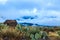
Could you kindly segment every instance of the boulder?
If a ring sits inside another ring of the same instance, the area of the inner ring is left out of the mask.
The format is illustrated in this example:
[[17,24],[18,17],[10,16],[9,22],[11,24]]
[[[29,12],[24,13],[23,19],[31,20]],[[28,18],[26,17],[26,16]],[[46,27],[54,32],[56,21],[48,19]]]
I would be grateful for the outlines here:
[[16,26],[17,25],[17,21],[15,20],[7,20],[3,23],[6,24],[9,26]]

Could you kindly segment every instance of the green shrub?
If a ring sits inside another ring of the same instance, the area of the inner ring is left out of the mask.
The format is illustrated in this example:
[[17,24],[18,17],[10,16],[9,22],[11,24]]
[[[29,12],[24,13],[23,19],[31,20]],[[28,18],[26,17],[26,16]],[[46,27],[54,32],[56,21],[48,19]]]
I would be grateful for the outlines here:
[[41,35],[38,33],[35,34],[35,39],[38,40],[36,39],[41,38]]
[[57,32],[60,37],[60,31]]
[[19,23],[16,27],[16,29],[21,31],[22,29],[22,27]]

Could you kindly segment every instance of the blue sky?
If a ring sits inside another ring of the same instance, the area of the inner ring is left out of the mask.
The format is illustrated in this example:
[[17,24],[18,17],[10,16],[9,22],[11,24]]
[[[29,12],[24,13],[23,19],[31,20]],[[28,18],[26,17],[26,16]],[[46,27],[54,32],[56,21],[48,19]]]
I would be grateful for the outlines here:
[[[2,16],[6,18],[4,19],[14,19],[18,18],[22,16],[28,16],[26,15],[31,16],[38,16],[38,18],[37,19],[29,20],[27,21],[29,22],[41,24],[46,25],[60,25],[60,0],[0,0],[0,17]],[[0,18],[1,19],[0,21],[4,20]],[[25,19],[24,21],[26,21]]]

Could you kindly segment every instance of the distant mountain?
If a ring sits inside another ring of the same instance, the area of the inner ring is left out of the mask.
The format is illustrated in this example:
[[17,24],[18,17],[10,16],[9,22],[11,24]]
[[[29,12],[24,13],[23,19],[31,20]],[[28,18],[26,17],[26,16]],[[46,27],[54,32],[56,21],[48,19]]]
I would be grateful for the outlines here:
[[31,23],[24,22],[22,23],[18,23],[21,24],[23,26],[44,26],[42,25]]
[[53,26],[47,25],[43,25],[31,23],[24,22],[22,23],[18,23],[21,24],[23,26],[34,26],[45,27],[55,27]]
[[20,23],[21,25],[26,26],[32,26],[34,24],[32,23],[27,23],[23,22],[25,23]]

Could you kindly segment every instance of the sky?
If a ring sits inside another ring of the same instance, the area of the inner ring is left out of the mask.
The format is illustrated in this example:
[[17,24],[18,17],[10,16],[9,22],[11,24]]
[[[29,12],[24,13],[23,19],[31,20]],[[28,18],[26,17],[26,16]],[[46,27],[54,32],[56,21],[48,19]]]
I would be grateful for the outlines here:
[[[14,19],[18,18],[22,16],[28,16],[26,15],[31,16],[39,16],[35,19],[31,20],[26,21],[28,20],[22,20],[24,21],[33,23],[37,23],[43,25],[60,25],[60,0],[0,0],[0,17],[6,18],[5,19],[5,20],[8,19]],[[0,22],[4,20],[4,19],[2,19],[0,18]],[[20,22],[19,20],[18,22]]]

